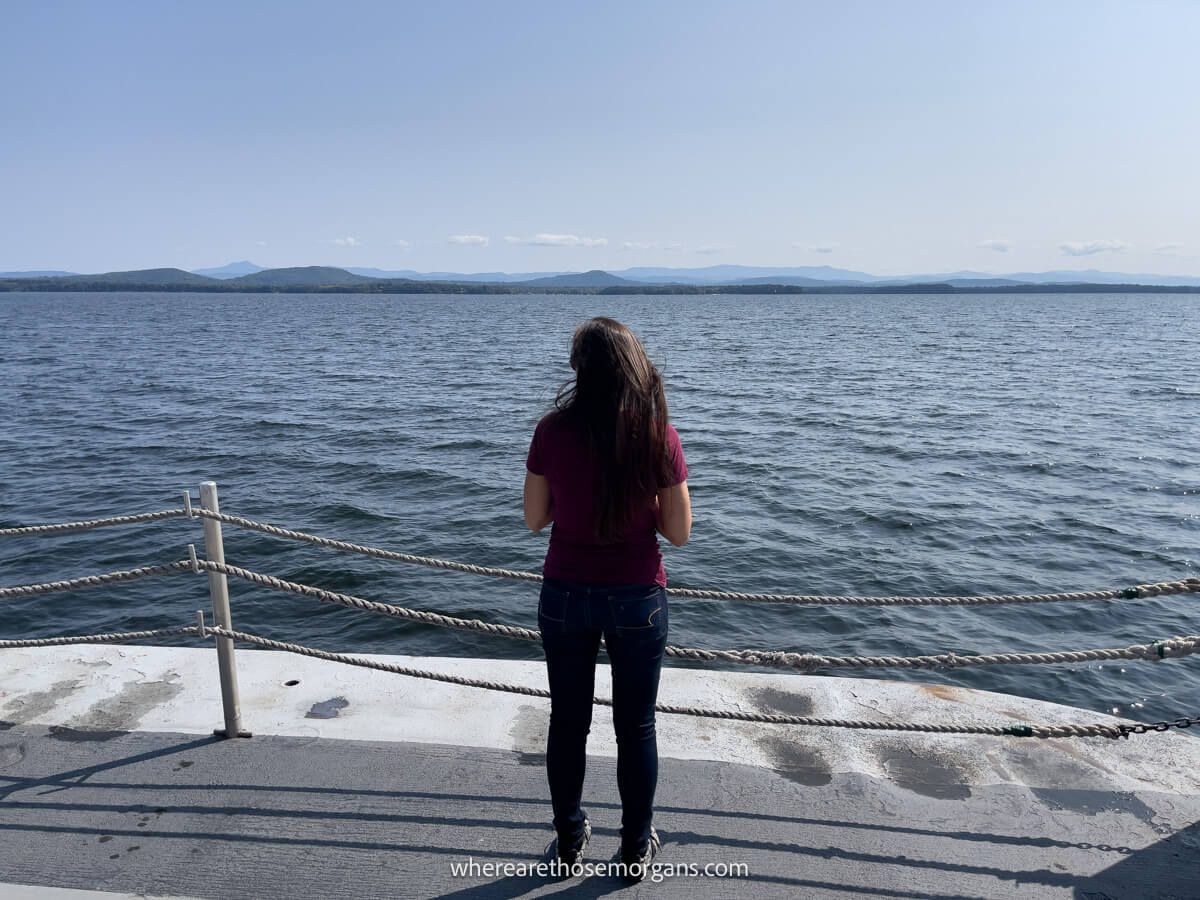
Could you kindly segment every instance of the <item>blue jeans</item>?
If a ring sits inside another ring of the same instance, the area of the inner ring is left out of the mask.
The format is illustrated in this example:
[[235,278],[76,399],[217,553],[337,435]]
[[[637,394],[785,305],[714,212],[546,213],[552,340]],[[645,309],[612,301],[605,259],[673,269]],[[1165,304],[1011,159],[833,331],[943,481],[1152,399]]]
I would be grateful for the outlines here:
[[590,730],[596,658],[602,634],[611,663],[613,694],[613,718],[618,750],[617,776],[622,805],[621,849],[633,852],[644,848],[649,839],[658,768],[654,710],[668,629],[667,594],[659,585],[600,585],[545,579],[539,600],[538,621],[547,665],[551,698],[551,711],[547,752],[547,772],[557,833],[562,847],[577,847],[582,838],[584,817],[581,801],[586,762],[586,742]]

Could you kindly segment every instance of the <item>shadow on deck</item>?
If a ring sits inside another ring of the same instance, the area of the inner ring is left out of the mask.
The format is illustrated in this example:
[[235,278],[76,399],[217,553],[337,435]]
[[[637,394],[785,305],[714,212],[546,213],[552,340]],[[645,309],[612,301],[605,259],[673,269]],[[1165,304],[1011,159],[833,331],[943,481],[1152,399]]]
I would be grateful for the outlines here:
[[[659,863],[668,866],[740,863],[750,872],[740,877],[671,877],[630,888],[611,875],[563,881],[533,876],[455,876],[453,865],[537,863],[551,837],[545,775],[535,755],[438,745],[264,737],[235,741],[162,733],[89,732],[10,725],[0,736],[0,869],[9,882],[193,897],[399,897],[516,898],[568,891],[575,896],[641,895],[701,897],[764,896],[932,898],[1051,897],[1196,897],[1194,867],[1200,856],[1200,801],[1172,795],[1032,791],[1012,785],[971,788],[965,796],[915,792],[866,775],[838,776],[826,785],[807,786],[760,768],[715,762],[663,760],[655,821],[666,843]],[[590,759],[586,802],[594,825],[591,861],[609,861],[616,850],[619,813],[613,760]]]

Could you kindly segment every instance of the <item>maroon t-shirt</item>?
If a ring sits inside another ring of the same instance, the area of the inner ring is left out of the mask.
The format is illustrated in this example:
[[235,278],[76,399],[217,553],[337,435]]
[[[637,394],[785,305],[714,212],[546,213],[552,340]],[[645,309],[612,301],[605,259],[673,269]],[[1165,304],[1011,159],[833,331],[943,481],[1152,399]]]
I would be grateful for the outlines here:
[[[593,528],[594,498],[594,468],[585,437],[550,414],[539,422],[532,439],[527,460],[527,470],[547,479],[553,509],[554,521],[543,571],[545,577],[602,584],[667,584],[657,537],[655,513],[652,500],[634,515],[623,541],[603,544],[595,540]],[[686,482],[688,472],[678,434],[673,426],[667,425],[667,442],[671,479],[662,488]]]

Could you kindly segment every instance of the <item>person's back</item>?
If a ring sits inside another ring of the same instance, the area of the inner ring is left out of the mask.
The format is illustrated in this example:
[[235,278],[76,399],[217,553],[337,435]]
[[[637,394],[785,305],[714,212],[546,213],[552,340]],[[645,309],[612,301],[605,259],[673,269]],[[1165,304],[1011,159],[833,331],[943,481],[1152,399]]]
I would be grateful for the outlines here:
[[612,319],[596,318],[582,325],[573,338],[571,363],[577,377],[556,398],[556,410],[542,419],[534,433],[527,460],[524,503],[526,524],[535,532],[554,521],[537,612],[553,701],[546,757],[560,862],[578,863],[590,837],[590,824],[580,804],[592,707],[596,655],[602,634],[612,669],[614,725],[618,744],[618,784],[622,801],[621,857],[640,878],[660,845],[651,823],[657,767],[654,709],[668,627],[666,581],[656,530],[678,547],[688,540],[691,524],[686,465],[677,433],[670,425],[661,378],[632,332]]
[[[595,533],[597,483],[603,476],[596,471],[600,464],[588,444],[586,432],[554,411],[541,420],[532,439],[527,469],[544,477],[554,504],[555,517],[543,572],[546,577],[610,584],[666,584],[666,576],[657,539],[657,494],[636,504],[624,529],[614,540],[601,541]],[[677,432],[669,423],[666,428],[669,480],[680,484],[686,480],[687,473]]]

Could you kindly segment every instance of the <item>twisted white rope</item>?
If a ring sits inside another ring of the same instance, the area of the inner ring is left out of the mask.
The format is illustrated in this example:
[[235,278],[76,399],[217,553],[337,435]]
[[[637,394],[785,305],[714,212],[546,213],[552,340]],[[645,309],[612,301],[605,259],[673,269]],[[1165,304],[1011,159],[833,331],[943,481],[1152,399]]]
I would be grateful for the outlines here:
[[[1072,725],[1015,723],[1003,725],[967,724],[938,724],[902,721],[858,720],[716,709],[656,703],[656,711],[669,714],[768,724],[867,730],[1041,738],[1097,737],[1118,738],[1130,734],[1166,731],[1173,723],[1161,723],[1157,726],[1127,725],[1123,723],[1096,723]],[[545,689],[418,669],[391,663],[332,652],[267,638],[247,632],[205,625],[202,613],[198,624],[153,630],[18,640],[0,640],[0,649],[37,648],[68,645],[116,643],[188,635],[200,638],[215,637],[232,639],[261,647],[354,666],[457,685],[543,698],[551,697]],[[1200,721],[1200,717],[1179,718],[1174,724],[1181,727]],[[593,698],[596,705],[613,706],[610,698]]]
[[[1123,734],[1120,725],[1103,723],[1076,725],[1039,724],[964,725],[858,720],[750,712],[656,703],[655,710],[661,713],[758,723],[869,730],[1046,738],[1097,737],[1119,738]],[[447,683],[549,699],[548,690],[411,668],[395,664],[327,651],[270,639],[244,632],[209,626],[206,631],[212,635],[250,643],[261,647],[354,666]],[[613,701],[608,698],[593,698],[594,704],[612,707]]]
[[188,512],[183,508],[174,508],[151,512],[64,523],[4,528],[0,529],[0,537],[60,533],[89,530],[102,527],[141,523],[186,516]]
[[187,635],[203,637],[197,625],[117,633],[105,633],[85,635],[13,640],[0,640],[0,649],[11,649],[89,644],[118,643]]
[[[843,668],[953,668],[997,665],[1066,664],[1121,659],[1135,661],[1182,657],[1200,652],[1200,635],[1187,635],[1124,647],[1040,652],[1009,652],[975,655],[952,653],[911,656],[837,656],[764,649],[719,649],[667,646],[664,653],[669,656],[700,661],[717,661],[811,672],[820,669]],[[206,571],[218,572],[277,590],[366,611],[436,626],[503,636],[521,640],[540,642],[540,632],[520,626],[450,616],[440,613],[407,608],[290,581],[232,565],[205,560],[188,559],[167,564],[86,576],[68,580],[0,588],[0,599],[98,586],[156,575]]]
[[[721,661],[810,671],[821,668],[923,668],[1084,662],[1102,660],[1158,660],[1200,653],[1200,634],[1123,647],[1036,653],[1003,653],[963,657],[954,653],[920,656],[836,657],[768,650],[715,650],[668,646],[665,654],[680,658]],[[435,625],[538,641],[540,633],[517,626],[470,620],[391,605],[292,582],[226,564],[193,558],[188,560],[40,584],[0,587],[0,599],[76,589],[186,571],[217,571],[269,587],[338,604]],[[1101,736],[1113,738],[1199,723],[1199,716],[1146,727],[1107,724],[1051,725],[961,726],[781,715],[658,704],[655,709],[665,713],[764,723],[898,731],[1019,736],[1044,738]],[[543,578],[535,573],[486,567],[396,552],[317,536],[206,509],[179,508],[74,522],[0,529],[0,536],[60,533],[197,515],[278,536],[387,559],[482,575],[538,582]],[[331,661],[468,686],[548,698],[546,690],[414,669],[276,641],[244,632],[205,626],[202,615],[198,625],[129,632],[0,641],[0,649],[112,643],[187,635],[224,637]],[[758,594],[672,588],[669,594],[700,598],[809,604],[831,603],[860,605],[1030,603],[1076,600],[1117,600],[1200,591],[1200,579],[1190,578],[1112,591],[1075,592],[1054,594],[938,597],[872,597]],[[611,699],[595,698],[597,705],[612,705]]]
[[174,574],[194,570],[190,560],[182,560],[167,564],[149,566],[94,575],[84,576],[72,579],[35,584],[0,587],[0,600],[24,596],[94,587],[110,583],[134,580],[150,576]]
[[[1079,601],[1105,601],[1142,598],[1200,591],[1200,577],[1141,585],[1123,589],[1034,594],[959,596],[860,596],[753,593],[681,588],[667,588],[668,595],[700,599],[783,603],[801,605],[847,605],[870,606],[895,605],[964,605],[1019,604]],[[533,572],[484,566],[410,554],[319,536],[201,507],[192,509],[195,515],[270,535],[382,559],[485,576],[541,583],[543,576]]]
[[[1081,601],[1108,601],[1200,592],[1200,578],[1191,578],[1148,584],[1121,589],[1034,594],[939,596],[874,596],[753,593],[686,588],[667,588],[669,595],[699,599],[815,605],[883,606],[888,605],[965,605],[1020,604]],[[533,582],[541,582],[544,576],[533,572],[484,566],[405,553],[319,536],[201,507],[166,509],[152,512],[73,522],[0,529],[0,537],[63,533],[110,526],[140,523],[178,517],[204,517],[267,534],[377,558],[485,576]]]
[[193,507],[193,513],[197,516],[279,537],[350,552],[381,559],[469,573],[477,575],[535,582],[542,582],[543,576],[533,572],[490,567],[410,554],[324,537],[290,529],[223,512],[215,512],[203,507]]
[[[1190,655],[1200,651],[1200,635],[1171,638],[1127,647],[1030,653],[1014,652],[979,655],[946,654],[914,656],[832,656],[772,650],[725,650],[666,646],[666,656],[703,661],[721,661],[747,665],[792,669],[806,672],[829,668],[929,668],[1066,663],[1074,663],[1117,659],[1154,661]],[[461,618],[384,603],[286,580],[232,565],[200,559],[197,564],[201,570],[214,571],[278,590],[348,607],[437,626],[499,635],[521,640],[541,642],[539,631],[519,626]]]

